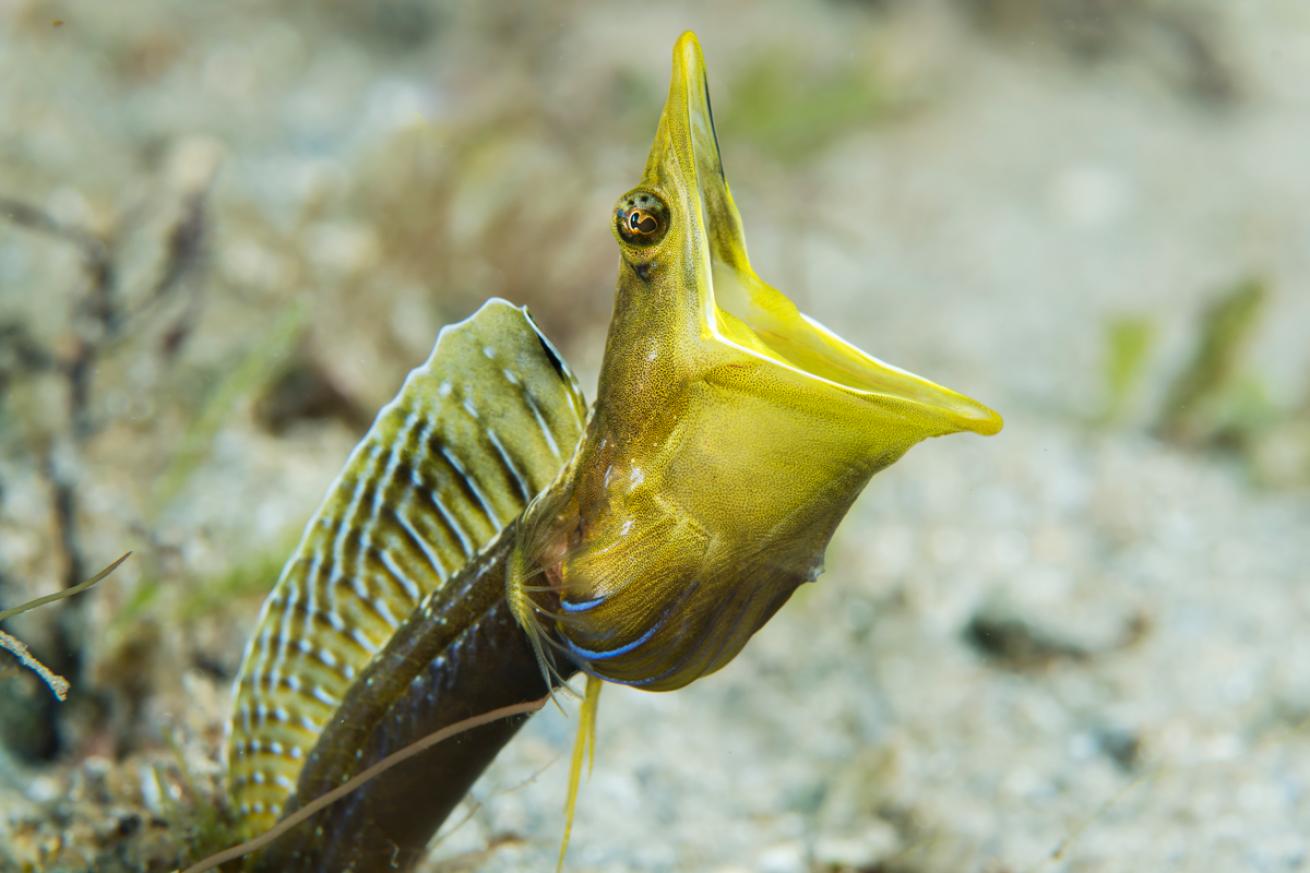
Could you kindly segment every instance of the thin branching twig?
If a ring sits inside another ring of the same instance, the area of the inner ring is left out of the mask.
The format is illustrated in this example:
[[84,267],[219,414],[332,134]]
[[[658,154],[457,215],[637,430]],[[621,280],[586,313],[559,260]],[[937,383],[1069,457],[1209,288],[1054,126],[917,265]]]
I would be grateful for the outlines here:
[[[166,357],[174,356],[190,334],[199,310],[199,287],[187,281],[203,266],[208,235],[207,204],[212,172],[186,186],[178,216],[166,235],[163,262],[153,281],[134,294],[124,294],[120,279],[121,250],[116,233],[103,234],[60,218],[34,203],[0,194],[0,221],[69,246],[77,255],[83,271],[73,295],[69,335],[58,342],[43,344],[21,323],[0,325],[0,334],[13,340],[0,357],[0,393],[25,376],[51,372],[62,381],[65,409],[62,419],[29,439],[39,474],[49,487],[58,571],[62,584],[74,588],[86,571],[79,520],[82,501],[78,478],[71,473],[104,421],[98,421],[94,404],[97,368],[130,338],[138,334],[149,313],[187,287],[196,287],[182,314],[166,333],[162,349]],[[51,626],[48,632],[54,670],[41,665],[49,676],[67,675],[75,684],[80,681],[84,656],[81,611],[75,606]],[[57,716],[48,705],[40,717],[48,722]],[[24,645],[23,662],[34,661]],[[48,728],[45,736],[58,736]]]

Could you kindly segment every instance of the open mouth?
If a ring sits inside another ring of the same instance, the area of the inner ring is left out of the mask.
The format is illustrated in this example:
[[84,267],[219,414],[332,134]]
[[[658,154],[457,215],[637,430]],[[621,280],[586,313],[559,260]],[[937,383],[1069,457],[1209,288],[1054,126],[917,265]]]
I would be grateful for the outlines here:
[[917,414],[938,420],[938,432],[966,430],[989,436],[1002,428],[1002,417],[983,404],[880,360],[854,346],[803,313],[784,294],[761,280],[750,266],[740,217],[730,194],[716,136],[703,58],[695,37],[688,32],[675,46],[673,80],[661,127],[663,152],[653,152],[648,173],[658,161],[673,169],[689,197],[694,227],[692,257],[709,268],[697,272],[702,287],[701,318],[703,334],[795,373],[874,403],[910,407]]
[[1002,418],[987,406],[865,353],[797,309],[787,297],[754,276],[715,262],[708,328],[719,339],[806,377],[873,400],[892,400],[919,406],[921,410],[943,418],[956,429],[991,435],[1002,428]]

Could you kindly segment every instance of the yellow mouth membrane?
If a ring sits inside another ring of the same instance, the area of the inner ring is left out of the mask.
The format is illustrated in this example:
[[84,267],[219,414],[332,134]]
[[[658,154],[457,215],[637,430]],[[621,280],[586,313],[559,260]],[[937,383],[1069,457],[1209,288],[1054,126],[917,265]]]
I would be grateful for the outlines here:
[[692,157],[684,166],[685,185],[698,193],[691,220],[701,224],[707,250],[699,254],[711,264],[703,309],[704,335],[794,371],[798,376],[816,380],[853,394],[895,400],[915,407],[920,415],[942,417],[944,432],[966,430],[990,436],[1003,426],[1000,417],[982,404],[880,360],[849,343],[800,311],[786,295],[761,280],[750,265],[741,219],[730,193],[719,152],[702,53],[693,35],[686,34],[675,49],[673,82],[664,121],[654,151],[661,150],[661,138],[678,144],[664,149]]

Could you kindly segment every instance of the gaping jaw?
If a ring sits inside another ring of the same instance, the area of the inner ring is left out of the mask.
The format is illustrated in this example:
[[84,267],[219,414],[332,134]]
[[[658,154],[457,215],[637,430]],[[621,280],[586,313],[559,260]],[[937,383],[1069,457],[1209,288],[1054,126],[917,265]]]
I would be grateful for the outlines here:
[[696,37],[689,31],[675,45],[671,87],[646,168],[644,184],[669,194],[672,217],[667,259],[681,262],[667,265],[693,293],[674,305],[694,305],[694,319],[702,340],[725,345],[851,395],[867,397],[871,402],[890,401],[915,415],[936,434],[964,430],[993,435],[1003,426],[1000,416],[982,404],[880,360],[855,347],[799,311],[785,295],[760,279],[750,266],[741,220],[724,173],[712,112],[703,57]]
[[642,181],[616,204],[614,229],[622,254],[615,308],[592,416],[563,485],[529,509],[522,568],[544,568],[540,600],[520,600],[553,621],[551,632],[577,665],[601,678],[661,691],[677,688],[726,664],[799,585],[818,576],[827,544],[852,502],[874,474],[926,438],[964,430],[987,434],[1001,429],[1001,418],[981,404],[869,356],[802,314],[787,297],[761,280],[750,267],[740,218],[723,173],[699,45],[688,33],[675,46],[672,84]]

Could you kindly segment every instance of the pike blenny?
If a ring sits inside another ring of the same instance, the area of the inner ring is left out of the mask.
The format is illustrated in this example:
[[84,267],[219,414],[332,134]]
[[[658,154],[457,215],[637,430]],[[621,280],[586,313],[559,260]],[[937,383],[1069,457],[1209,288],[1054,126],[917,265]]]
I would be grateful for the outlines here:
[[[266,602],[240,672],[228,747],[231,797],[251,835],[418,738],[478,713],[533,699],[580,669],[588,680],[571,782],[574,791],[602,680],[671,691],[724,666],[802,583],[816,579],[831,534],[870,478],[924,438],[962,431],[995,434],[1001,418],[982,404],[870,356],[805,315],[753,272],[720,156],[700,47],[688,33],[675,46],[672,84],[642,180],[617,201],[610,219],[620,253],[617,295],[594,405],[589,410],[570,372],[524,311],[494,299],[466,321],[443,330],[430,360],[411,375],[353,453]],[[373,871],[407,869],[421,858],[433,833],[522,719],[484,725],[383,774],[278,839],[252,862],[261,871]]]

